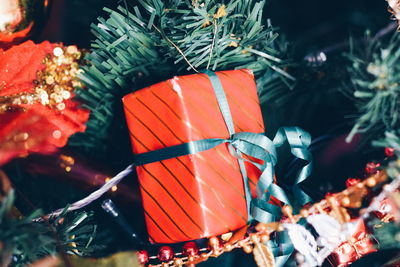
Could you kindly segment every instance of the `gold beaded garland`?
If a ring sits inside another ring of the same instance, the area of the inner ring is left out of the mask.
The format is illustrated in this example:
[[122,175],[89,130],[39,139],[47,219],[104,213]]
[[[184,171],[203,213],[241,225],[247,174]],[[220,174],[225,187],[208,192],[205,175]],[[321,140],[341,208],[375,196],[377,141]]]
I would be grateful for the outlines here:
[[258,243],[260,242],[260,238],[256,233],[252,233],[251,235],[250,233],[250,238],[253,243]]
[[344,197],[341,201],[342,205],[347,206],[350,204],[350,200],[349,197],[345,196],[347,197]]
[[212,237],[209,239],[209,243],[211,247],[215,247],[219,245],[219,241],[217,237]]
[[233,234],[232,232],[229,232],[221,235],[221,239],[226,242],[229,241]]
[[200,256],[202,259],[203,260],[207,260],[209,257],[210,256],[206,253],[201,253]]
[[366,180],[366,185],[369,187],[374,187],[376,185],[376,181],[374,177],[371,177]]
[[224,251],[229,252],[233,250],[233,246],[230,244],[228,243],[224,245]]
[[243,251],[248,254],[252,252],[253,251],[253,247],[249,245],[245,245],[244,247],[243,245]]
[[[232,238],[231,233],[227,233],[231,240],[225,241],[225,235],[211,237],[208,241],[209,249],[200,249],[200,251],[210,251],[207,253],[204,252],[198,255],[185,257],[182,258],[180,254],[175,254],[175,258],[171,261],[167,263],[161,263],[157,265],[148,265],[155,267],[174,266],[178,267],[183,265],[190,266],[207,260],[211,257],[217,257],[225,252],[229,252],[237,248],[242,248],[245,253],[250,253],[259,254],[261,250],[268,250],[266,243],[270,238],[270,234],[275,231],[280,232],[285,230],[280,222],[272,222],[266,224],[262,223],[258,223],[255,228],[256,232],[250,233],[239,240]],[[348,222],[351,218],[344,207],[350,199],[350,202],[362,200],[365,194],[361,194],[360,191],[364,191],[366,186],[371,187],[383,182],[387,179],[387,175],[385,171],[375,174],[366,180],[348,188],[340,193],[328,196],[323,200],[307,208],[303,208],[298,215],[294,215],[292,206],[282,206],[282,213],[287,217],[286,221],[293,223],[297,223],[302,218],[306,218],[311,214],[328,213],[343,223]],[[274,266],[273,258],[267,266]],[[348,243],[344,244],[345,249],[351,248]],[[222,244],[221,240],[227,242]]]
[[175,266],[179,267],[183,265],[183,263],[182,259],[178,258],[175,258],[174,261],[174,266]]
[[261,243],[267,243],[265,242],[269,241],[270,238],[268,234],[261,234],[260,239]]

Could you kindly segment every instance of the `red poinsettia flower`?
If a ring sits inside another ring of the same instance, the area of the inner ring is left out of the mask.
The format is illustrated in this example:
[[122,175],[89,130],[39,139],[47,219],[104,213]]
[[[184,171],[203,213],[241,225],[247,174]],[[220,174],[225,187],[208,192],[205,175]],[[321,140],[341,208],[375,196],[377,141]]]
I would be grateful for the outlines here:
[[76,132],[82,132],[86,128],[85,124],[89,116],[88,110],[81,108],[73,97],[73,87],[80,84],[76,79],[76,75],[80,70],[77,62],[81,56],[80,51],[74,46],[65,47],[59,44],[54,44],[47,42],[35,44],[31,40],[6,50],[0,50],[0,166],[16,156],[26,155],[32,152],[49,153],[66,144],[69,137]]

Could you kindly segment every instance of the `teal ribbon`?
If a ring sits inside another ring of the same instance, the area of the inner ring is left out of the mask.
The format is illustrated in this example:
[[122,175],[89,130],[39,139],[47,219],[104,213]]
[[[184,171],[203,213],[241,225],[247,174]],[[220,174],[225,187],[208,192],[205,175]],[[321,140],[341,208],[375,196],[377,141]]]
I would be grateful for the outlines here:
[[311,138],[309,134],[298,127],[284,127],[279,129],[273,141],[274,148],[271,153],[271,164],[261,175],[257,187],[257,198],[253,200],[253,206],[252,215],[257,221],[264,222],[274,221],[279,218],[274,217],[277,215],[280,216],[280,208],[267,203],[272,195],[273,196],[284,203],[290,205],[293,203],[288,199],[284,190],[273,182],[274,174],[274,166],[277,164],[276,149],[287,142],[291,149],[291,153],[298,158],[308,162],[301,170],[292,188],[293,194],[301,206],[311,201],[311,199],[305,192],[300,189],[299,184],[305,180],[311,174],[312,168],[312,156],[308,149],[308,148],[311,143]]
[[[308,162],[302,168],[292,188],[293,193],[297,200],[302,204],[308,203],[311,199],[307,194],[300,189],[299,184],[305,180],[311,174],[312,164],[312,158],[311,154],[308,150],[311,140],[310,135],[299,127],[288,127],[280,128],[272,141],[263,134],[259,133],[242,132],[236,133],[234,127],[233,121],[227,99],[221,83],[217,75],[209,70],[204,73],[207,74],[212,84],[219,107],[230,136],[228,139],[216,138],[194,141],[136,155],[134,159],[135,165],[137,166],[192,154],[196,154],[208,150],[225,143],[229,145],[231,153],[237,158],[243,179],[245,193],[248,211],[249,222],[256,220],[264,223],[279,220],[281,215],[281,208],[268,203],[272,196],[286,204],[290,205],[291,203],[285,192],[281,187],[274,183],[275,167],[277,163],[277,154],[276,149],[287,142],[290,146],[291,152],[294,156]],[[262,172],[256,187],[256,198],[252,198],[249,181],[244,162],[246,161],[251,163]],[[285,262],[293,250],[289,240],[285,238],[275,244],[274,252],[277,257],[277,262]],[[254,161],[242,155],[245,155],[258,160],[258,162]]]

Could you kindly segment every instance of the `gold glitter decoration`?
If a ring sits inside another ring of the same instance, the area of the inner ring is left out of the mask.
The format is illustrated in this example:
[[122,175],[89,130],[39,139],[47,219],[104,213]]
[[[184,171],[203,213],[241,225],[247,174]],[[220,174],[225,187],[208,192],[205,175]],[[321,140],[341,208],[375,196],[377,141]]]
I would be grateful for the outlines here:
[[54,48],[53,52],[54,56],[58,57],[62,56],[64,52],[63,52],[62,48],[58,47]]
[[33,81],[34,87],[33,92],[16,94],[9,96],[0,96],[0,114],[8,111],[12,111],[19,108],[18,105],[39,103],[50,108],[61,111],[65,109],[66,106],[64,102],[72,97],[72,94],[75,87],[82,87],[82,84],[76,79],[76,75],[82,71],[79,67],[78,61],[82,58],[82,54],[76,46],[68,46],[66,47],[58,46],[53,49],[52,54],[48,54],[43,61],[45,67],[37,72],[36,76],[36,80]]
[[62,110],[66,109],[65,108],[65,104],[64,103],[60,103],[56,105],[56,108],[61,111]]
[[61,131],[57,130],[55,130],[52,135],[53,137],[53,138],[57,139],[61,138],[62,134]]

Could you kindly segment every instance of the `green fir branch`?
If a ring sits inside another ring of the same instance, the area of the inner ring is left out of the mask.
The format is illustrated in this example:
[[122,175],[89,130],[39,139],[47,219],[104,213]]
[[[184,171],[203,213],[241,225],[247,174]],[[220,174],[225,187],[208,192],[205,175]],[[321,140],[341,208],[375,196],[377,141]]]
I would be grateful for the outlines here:
[[400,153],[400,136],[394,131],[390,132],[385,132],[385,133],[384,137],[381,138],[372,142],[372,145],[376,147],[388,147],[393,148],[395,152],[399,157]]
[[375,228],[373,233],[378,242],[377,243],[377,249],[381,250],[394,249],[400,249],[400,226],[399,224],[395,222],[387,223],[382,223],[380,220],[376,219],[370,224],[380,226]]
[[[278,36],[268,20],[263,17],[264,1],[245,1],[233,0],[221,2],[215,0],[195,1],[171,0],[140,0],[138,6],[128,6],[127,2],[114,11],[107,9],[108,18],[98,18],[98,24],[91,27],[96,39],[92,42],[92,52],[85,57],[89,62],[80,78],[86,87],[77,89],[77,94],[91,111],[91,116],[87,126],[87,131],[72,138],[69,145],[82,147],[98,155],[105,151],[111,131],[121,131],[121,129],[112,129],[116,114],[121,110],[120,100],[125,94],[174,75],[182,75],[203,70],[208,68],[214,71],[245,68],[251,69],[259,82],[260,93],[267,86],[282,82],[290,85],[294,78],[284,70],[291,63],[283,58],[286,47],[277,41]],[[121,125],[125,123],[122,119],[117,118]]]
[[12,189],[9,194],[3,198],[0,204],[0,244],[2,249],[0,251],[0,265],[3,266],[24,266],[46,256],[53,255],[60,253],[75,254],[81,256],[85,256],[89,255],[101,247],[98,245],[94,245],[93,241],[96,236],[97,227],[93,222],[93,214],[86,212],[64,213],[47,221],[35,221],[41,214],[41,210],[36,210],[27,216],[15,216],[12,211],[14,200],[14,192]]
[[368,46],[363,52],[353,51],[346,56],[352,63],[348,70],[351,75],[351,85],[350,92],[360,113],[354,125],[346,140],[350,142],[356,133],[367,133],[381,137],[385,131],[395,131],[399,129],[400,123],[400,104],[399,100],[400,88],[400,51],[398,48],[400,44],[400,37],[397,33],[386,45],[380,41],[371,39]]

